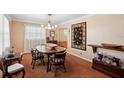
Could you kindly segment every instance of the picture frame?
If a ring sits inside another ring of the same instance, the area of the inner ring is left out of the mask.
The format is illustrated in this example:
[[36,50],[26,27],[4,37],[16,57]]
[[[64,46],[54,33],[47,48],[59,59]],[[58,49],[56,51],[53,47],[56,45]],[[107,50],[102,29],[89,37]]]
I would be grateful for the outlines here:
[[83,50],[86,51],[86,30],[87,32],[86,26],[86,22],[80,22],[82,23],[72,24],[71,27],[71,47],[77,49]]
[[52,39],[53,41],[55,37],[55,31],[53,30],[50,31],[50,36]]

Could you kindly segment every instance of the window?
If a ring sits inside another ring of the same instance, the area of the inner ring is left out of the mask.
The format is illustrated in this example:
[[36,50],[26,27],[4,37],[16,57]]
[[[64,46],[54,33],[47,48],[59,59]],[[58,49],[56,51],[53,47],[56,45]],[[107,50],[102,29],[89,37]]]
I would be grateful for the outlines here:
[[25,25],[25,34],[24,47],[24,52],[29,52],[31,48],[35,48],[37,45],[46,43],[46,32],[44,28],[40,28],[42,27],[38,25]]
[[38,40],[42,38],[41,33],[41,27],[36,26],[38,27],[34,26],[26,26],[26,34],[25,32],[26,36],[26,39],[31,40]]
[[3,55],[3,53],[7,47],[10,47],[10,39],[9,26],[9,22],[7,18],[3,15],[0,15],[0,55]]

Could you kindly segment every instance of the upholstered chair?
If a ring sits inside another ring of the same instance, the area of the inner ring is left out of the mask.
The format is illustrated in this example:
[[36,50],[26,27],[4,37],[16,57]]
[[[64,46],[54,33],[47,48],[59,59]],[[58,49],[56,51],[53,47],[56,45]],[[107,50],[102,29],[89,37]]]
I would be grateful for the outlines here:
[[9,63],[9,66],[7,62],[4,58],[0,61],[1,67],[2,72],[3,70],[3,77],[7,77],[11,78],[12,76],[17,75],[22,72],[22,78],[24,78],[25,74],[25,69],[23,65],[19,63],[15,63],[10,65]]

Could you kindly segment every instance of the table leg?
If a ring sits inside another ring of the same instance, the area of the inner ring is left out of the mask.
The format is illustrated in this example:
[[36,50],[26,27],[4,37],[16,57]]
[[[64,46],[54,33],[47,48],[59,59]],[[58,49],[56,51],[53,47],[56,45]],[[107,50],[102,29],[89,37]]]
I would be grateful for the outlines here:
[[47,73],[49,70],[49,56],[48,54],[48,58],[47,67]]
[[18,62],[21,63],[21,59],[19,57]]

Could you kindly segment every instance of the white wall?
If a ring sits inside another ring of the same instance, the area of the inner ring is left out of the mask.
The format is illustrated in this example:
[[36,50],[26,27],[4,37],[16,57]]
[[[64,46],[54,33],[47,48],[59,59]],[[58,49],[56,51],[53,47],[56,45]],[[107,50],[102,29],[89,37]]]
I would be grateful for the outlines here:
[[[67,27],[70,32],[68,36],[70,36],[68,40],[69,44],[68,42],[68,52],[69,52],[80,57],[85,59],[90,60],[94,57],[94,55],[92,51],[92,48],[88,46],[87,47],[87,51],[78,50],[78,49],[71,48],[71,24],[79,23],[80,22],[85,22],[86,20],[87,24],[87,44],[93,44],[110,43],[119,44],[124,45],[124,15],[120,14],[121,15],[117,14],[101,14],[99,15],[100,14],[96,15],[90,16],[83,18],[84,17],[76,19],[60,24],[63,27]],[[116,51],[112,51],[108,50],[110,51],[104,51],[109,54],[109,53],[114,55],[120,57],[124,58],[124,53],[121,53]]]

